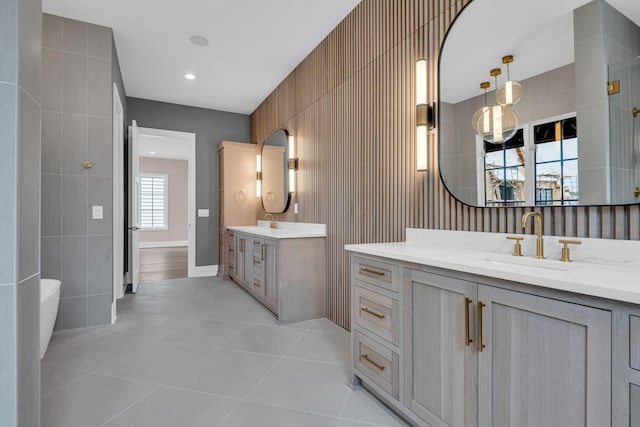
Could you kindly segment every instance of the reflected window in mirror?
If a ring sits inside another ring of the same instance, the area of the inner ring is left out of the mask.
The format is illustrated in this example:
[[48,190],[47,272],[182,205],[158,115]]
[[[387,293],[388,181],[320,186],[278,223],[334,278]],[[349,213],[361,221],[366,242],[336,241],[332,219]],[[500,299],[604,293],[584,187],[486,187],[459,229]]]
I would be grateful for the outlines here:
[[578,142],[576,116],[558,117],[525,124],[508,140],[500,144],[496,144],[485,141],[481,144],[478,136],[475,142],[481,146],[479,156],[483,160],[478,166],[478,182],[484,183],[480,187],[478,197],[478,205],[487,207],[546,206],[577,205],[579,201],[578,180]]
[[538,206],[551,206],[574,205],[579,204],[578,179],[578,145],[576,117],[568,119],[548,122],[534,126],[533,130],[535,150],[536,199],[534,203]]
[[484,141],[484,149],[485,203],[486,207],[525,205],[525,156],[523,130],[519,129],[513,137],[501,144],[495,144]]

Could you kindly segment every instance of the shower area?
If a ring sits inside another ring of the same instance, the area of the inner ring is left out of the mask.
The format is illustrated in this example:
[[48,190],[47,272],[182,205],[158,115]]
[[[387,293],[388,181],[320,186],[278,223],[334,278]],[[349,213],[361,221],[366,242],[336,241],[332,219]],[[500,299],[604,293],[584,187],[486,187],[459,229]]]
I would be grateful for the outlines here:
[[640,56],[632,59],[609,65],[609,81],[619,81],[619,92],[610,96],[609,103],[610,155],[611,187],[611,201],[616,204],[635,203],[640,202]]

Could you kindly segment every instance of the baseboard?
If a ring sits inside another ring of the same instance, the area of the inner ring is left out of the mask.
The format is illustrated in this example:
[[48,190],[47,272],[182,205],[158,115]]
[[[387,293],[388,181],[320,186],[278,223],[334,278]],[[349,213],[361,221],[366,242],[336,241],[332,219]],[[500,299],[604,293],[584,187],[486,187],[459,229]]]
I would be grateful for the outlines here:
[[204,266],[196,266],[189,270],[189,277],[203,277],[216,276],[218,269],[218,265],[208,265]]
[[175,247],[184,247],[188,246],[188,241],[161,241],[157,242],[139,242],[139,248],[154,248]]

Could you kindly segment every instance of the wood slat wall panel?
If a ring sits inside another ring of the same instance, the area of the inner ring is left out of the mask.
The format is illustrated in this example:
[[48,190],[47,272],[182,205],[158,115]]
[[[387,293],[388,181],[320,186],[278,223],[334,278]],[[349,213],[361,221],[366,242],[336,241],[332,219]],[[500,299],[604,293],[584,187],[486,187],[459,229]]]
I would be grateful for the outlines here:
[[[363,0],[262,103],[251,116],[252,141],[258,144],[277,128],[286,128],[296,137],[300,168],[297,175],[298,192],[293,197],[299,204],[299,214],[295,216],[292,209],[279,217],[283,220],[326,223],[328,231],[327,316],[341,326],[349,328],[349,255],[344,249],[345,244],[405,240],[405,228],[410,227],[496,232],[521,233],[520,219],[526,208],[476,208],[462,204],[450,195],[440,179],[438,168],[437,129],[428,134],[429,171],[416,172],[414,103],[415,81],[415,61],[420,58],[429,58],[429,100],[437,101],[437,60],[444,35],[456,16],[470,0]],[[545,216],[545,232],[570,236],[640,240],[640,205],[613,207],[535,208]],[[524,232],[533,233],[533,224],[529,224]]]

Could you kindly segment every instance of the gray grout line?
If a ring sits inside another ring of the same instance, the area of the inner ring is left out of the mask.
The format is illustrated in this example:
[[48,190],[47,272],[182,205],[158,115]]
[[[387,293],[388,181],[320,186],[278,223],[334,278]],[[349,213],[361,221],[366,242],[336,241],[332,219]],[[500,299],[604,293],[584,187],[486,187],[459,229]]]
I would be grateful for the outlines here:
[[163,386],[159,386],[154,389],[140,397],[139,399],[135,399],[131,404],[122,410],[111,417],[101,424],[98,426],[100,427],[104,426],[112,420],[116,418],[121,414],[125,412],[135,405],[161,388]]

